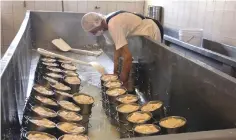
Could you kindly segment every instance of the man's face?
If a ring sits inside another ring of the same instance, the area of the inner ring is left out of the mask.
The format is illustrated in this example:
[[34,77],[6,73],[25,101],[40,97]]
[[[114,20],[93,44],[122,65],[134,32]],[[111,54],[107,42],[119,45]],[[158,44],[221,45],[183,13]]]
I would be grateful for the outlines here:
[[102,26],[99,26],[90,31],[90,33],[93,33],[91,34],[96,35],[98,31],[104,30]]

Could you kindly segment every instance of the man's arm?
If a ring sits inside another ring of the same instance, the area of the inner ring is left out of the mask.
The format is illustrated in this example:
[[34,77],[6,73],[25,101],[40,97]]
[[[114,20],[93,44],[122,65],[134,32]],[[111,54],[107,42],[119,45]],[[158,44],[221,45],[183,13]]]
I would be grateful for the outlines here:
[[119,50],[115,50],[114,55],[114,74],[117,74],[118,76],[118,69],[119,59],[121,56],[121,52],[120,54],[121,50],[120,48]]
[[[128,42],[126,38],[127,30],[123,28],[123,22],[120,20],[115,20],[115,18],[109,22],[108,27],[109,32],[115,44],[116,50],[114,54],[114,73],[117,74],[118,72],[118,68],[119,58],[122,57],[124,58],[122,69],[120,76],[120,77],[123,82],[127,82],[128,76],[132,61],[132,57],[128,49]],[[130,64],[130,66],[127,65]]]
[[126,88],[128,84],[129,74],[131,69],[132,63],[132,55],[129,50],[128,47],[128,45],[126,45],[119,49],[120,50],[120,54],[122,58],[123,56],[123,61],[122,70],[120,75],[120,79],[124,84],[124,85]]

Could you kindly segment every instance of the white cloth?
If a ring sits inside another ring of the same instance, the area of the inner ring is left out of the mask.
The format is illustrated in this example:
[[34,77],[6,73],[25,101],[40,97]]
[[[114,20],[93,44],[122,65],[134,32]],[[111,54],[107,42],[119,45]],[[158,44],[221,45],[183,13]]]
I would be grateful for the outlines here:
[[[131,13],[121,13],[110,19],[108,26],[108,30],[113,40],[117,50],[124,46],[128,44],[127,37],[136,36],[145,36],[149,37],[153,39],[161,42],[161,36],[160,31],[158,27],[154,21],[150,19],[145,19],[143,20],[139,17]],[[107,40],[108,36],[107,38],[108,35],[105,35],[104,36]]]

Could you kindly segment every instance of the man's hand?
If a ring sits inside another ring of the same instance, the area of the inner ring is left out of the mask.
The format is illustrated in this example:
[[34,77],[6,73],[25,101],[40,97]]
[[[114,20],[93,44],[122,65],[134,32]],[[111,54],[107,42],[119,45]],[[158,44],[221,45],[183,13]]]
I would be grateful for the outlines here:
[[127,89],[128,85],[129,74],[131,69],[132,63],[132,56],[128,48],[128,45],[126,45],[124,46],[117,51],[120,51],[121,57],[123,57],[123,61],[122,70],[120,75],[120,79],[124,84],[124,85]]
[[120,77],[120,79],[123,83],[124,87],[128,88],[128,82],[129,74],[131,69],[132,63],[132,56],[128,48],[128,45],[126,45],[124,46],[118,50],[115,51],[114,56],[114,74],[118,74],[118,68],[119,58],[122,57],[123,57],[123,63],[121,72]]

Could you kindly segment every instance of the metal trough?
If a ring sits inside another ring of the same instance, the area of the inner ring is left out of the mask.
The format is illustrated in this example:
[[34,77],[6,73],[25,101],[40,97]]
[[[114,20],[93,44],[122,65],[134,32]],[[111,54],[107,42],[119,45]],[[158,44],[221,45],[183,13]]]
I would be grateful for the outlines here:
[[[236,139],[236,131],[235,127],[236,119],[236,79],[220,71],[213,67],[183,53],[175,49],[146,38],[135,37],[129,39],[129,47],[133,54],[135,62],[140,66],[137,73],[139,82],[135,85],[137,93],[143,101],[156,100],[163,100],[168,115],[184,116],[188,122],[188,126],[187,133],[159,136],[151,136],[144,139],[151,140],[153,139],[184,140],[190,139],[197,140],[231,140]],[[49,49],[54,51],[50,40],[59,37],[64,39],[74,48],[83,48],[87,44],[97,43],[101,45],[105,53],[107,53],[97,58],[98,62],[105,66],[108,72],[112,72],[112,61],[108,58],[112,58],[114,46],[106,44],[103,37],[98,38],[94,38],[84,33],[80,25],[80,20],[84,14],[73,13],[51,12],[34,12],[28,11],[19,31],[6,53],[1,60],[1,130],[2,140],[18,139],[20,134],[21,121],[25,100],[27,96],[27,88],[31,88],[29,83],[32,83],[33,77],[30,72],[34,67],[38,57],[37,53],[35,53],[35,49],[39,47]],[[98,83],[101,76],[90,68],[86,68],[86,71],[92,71],[92,74],[81,70],[82,80],[91,82],[91,78],[93,79],[92,83]],[[94,60],[91,57],[77,56],[67,53],[72,57],[89,61]],[[110,140],[116,137],[111,135]],[[133,139],[143,139],[145,138],[130,138]],[[100,102],[96,105],[101,107]]]

